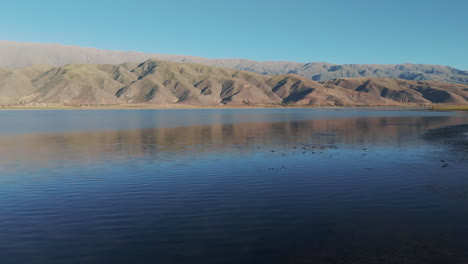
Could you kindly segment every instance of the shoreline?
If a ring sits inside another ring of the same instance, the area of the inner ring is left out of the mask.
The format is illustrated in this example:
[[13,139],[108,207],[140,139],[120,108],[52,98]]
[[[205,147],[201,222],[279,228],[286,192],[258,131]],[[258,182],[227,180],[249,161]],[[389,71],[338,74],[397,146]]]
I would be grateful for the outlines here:
[[37,106],[33,105],[0,105],[0,111],[5,110],[158,110],[181,109],[191,110],[200,109],[347,109],[351,108],[358,109],[366,109],[370,108],[383,109],[394,109],[398,108],[403,109],[424,109],[434,111],[468,111],[468,105],[368,105],[346,106],[324,106],[302,105],[222,105],[216,106],[214,105],[202,106],[179,104],[154,105],[150,104],[130,104],[108,105],[81,105],[77,106],[60,104],[61,103],[53,103],[45,106],[41,105]]
[[411,108],[420,109],[449,111],[458,110],[468,110],[468,105],[459,106],[447,105],[442,106],[424,105],[426,106],[418,105],[383,105],[349,106],[311,106],[307,105],[305,106],[293,105],[289,106],[281,105],[232,105],[228,106],[224,105],[218,106],[200,106],[176,104],[161,105],[139,104],[106,105],[92,105],[70,106],[59,104],[50,104],[46,106],[17,105],[5,106],[0,106],[0,111],[5,110],[168,110],[172,109],[176,110],[181,109],[191,110],[202,109],[347,109],[351,108],[360,109],[374,108],[381,109]]

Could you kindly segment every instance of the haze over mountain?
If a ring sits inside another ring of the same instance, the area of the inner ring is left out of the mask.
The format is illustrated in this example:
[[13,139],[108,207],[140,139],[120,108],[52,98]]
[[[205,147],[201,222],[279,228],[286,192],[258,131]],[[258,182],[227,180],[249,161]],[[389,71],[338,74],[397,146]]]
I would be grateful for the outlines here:
[[15,68],[21,68],[32,65],[43,64],[54,66],[62,66],[68,64],[120,64],[128,62],[140,63],[151,58],[164,61],[205,64],[205,65],[225,67],[235,69],[270,75],[293,73],[315,81],[325,81],[340,78],[348,78],[371,77],[401,79],[418,81],[433,80],[452,83],[468,84],[468,71],[459,70],[448,66],[413,64],[386,65],[382,64],[351,64],[339,65],[319,62],[305,63],[278,61],[256,61],[244,59],[211,59],[191,56],[155,54],[121,51],[113,51],[54,44],[25,43],[8,41],[0,41],[0,67]]
[[468,85],[443,83],[435,81],[412,81],[397,79],[369,78],[347,78],[321,82],[317,82],[295,74],[267,75],[221,67],[208,66],[200,64],[167,62],[150,59],[142,63],[106,64],[72,64],[56,67],[41,65],[35,65],[19,69],[0,68],[0,104],[7,105],[21,104],[25,105],[46,104],[52,103],[70,105],[101,105],[140,104],[161,105],[178,104],[198,106],[245,105],[278,105],[282,104],[324,106],[374,106],[397,105],[416,105],[437,103],[446,104],[468,104]]

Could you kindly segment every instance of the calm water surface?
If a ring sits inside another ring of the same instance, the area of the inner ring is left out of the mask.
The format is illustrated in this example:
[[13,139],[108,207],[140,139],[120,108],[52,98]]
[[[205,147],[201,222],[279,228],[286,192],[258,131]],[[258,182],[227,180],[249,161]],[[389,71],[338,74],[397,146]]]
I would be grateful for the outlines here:
[[468,263],[468,165],[467,134],[438,132],[440,128],[468,124],[468,113],[433,112],[418,110],[337,109],[279,109],[251,110],[232,110],[0,111],[0,263],[266,263]]

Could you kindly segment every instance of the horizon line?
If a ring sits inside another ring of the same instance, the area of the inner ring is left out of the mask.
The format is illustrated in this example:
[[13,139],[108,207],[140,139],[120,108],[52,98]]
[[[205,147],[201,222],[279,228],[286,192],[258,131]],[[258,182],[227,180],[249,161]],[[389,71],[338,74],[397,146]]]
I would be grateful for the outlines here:
[[142,51],[128,50],[122,50],[108,49],[70,44],[66,44],[53,42],[30,42],[0,39],[0,42],[7,42],[15,44],[27,44],[50,45],[57,45],[65,47],[71,47],[87,49],[93,49],[102,51],[123,52],[145,54],[159,56],[175,56],[196,58],[214,60],[244,60],[263,63],[272,62],[294,63],[307,65],[308,64],[319,64],[342,65],[403,65],[407,64],[416,65],[423,65],[438,66],[449,67],[458,70],[464,71],[468,71],[468,69],[463,69],[454,67],[449,65],[445,65],[428,63],[400,62],[402,63],[339,63],[335,63],[323,61],[314,61],[304,62],[288,60],[258,60],[246,58],[228,57],[216,58],[212,57],[208,57],[193,55],[180,54],[160,53],[146,52]]

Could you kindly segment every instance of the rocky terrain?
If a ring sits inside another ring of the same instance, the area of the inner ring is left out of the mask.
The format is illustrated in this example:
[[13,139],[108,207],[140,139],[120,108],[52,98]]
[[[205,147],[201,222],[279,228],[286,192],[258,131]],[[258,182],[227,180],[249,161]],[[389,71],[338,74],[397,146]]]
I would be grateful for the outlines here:
[[443,104],[468,104],[468,85],[446,83],[435,81],[412,81],[399,79],[371,78],[340,78],[323,82],[319,82],[294,74],[267,75],[221,67],[217,67],[191,63],[176,63],[149,59],[142,63],[104,64],[72,64],[56,67],[44,65],[34,65],[18,69],[0,68],[0,105],[37,105],[44,106],[51,103],[75,106],[86,105],[110,105],[133,104],[166,105],[175,104],[195,106],[258,106],[281,105],[320,106],[389,106]]

